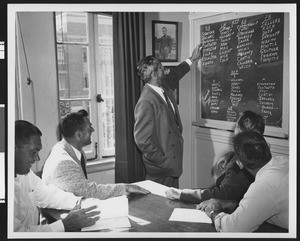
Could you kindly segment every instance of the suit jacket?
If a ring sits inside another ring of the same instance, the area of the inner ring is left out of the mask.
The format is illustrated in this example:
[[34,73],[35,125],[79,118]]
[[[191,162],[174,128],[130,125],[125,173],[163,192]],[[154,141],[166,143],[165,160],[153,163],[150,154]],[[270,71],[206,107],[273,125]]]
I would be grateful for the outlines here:
[[126,192],[124,184],[98,184],[95,182],[90,181],[85,178],[81,165],[80,161],[77,157],[71,145],[64,139],[57,143],[56,143],[52,149],[50,154],[45,163],[43,170],[42,178],[47,184],[51,183],[64,190],[73,193],[77,196],[82,196],[86,198],[92,197],[102,199],[118,196],[126,194]]
[[136,144],[143,154],[143,159],[146,169],[146,173],[150,175],[163,176],[179,177],[182,173],[183,142],[182,133],[182,125],[176,101],[173,92],[175,87],[178,82],[190,69],[189,65],[184,61],[175,68],[170,70],[170,72],[162,81],[162,86],[167,94],[175,109],[178,119],[178,126],[174,118],[174,114],[169,110],[166,103],[159,94],[146,84],[136,105],[134,112],[135,116],[134,135]]
[[216,184],[210,188],[194,189],[196,190],[187,189],[183,189],[180,196],[180,200],[186,201],[194,203],[199,203],[205,200],[212,198],[227,200],[234,200],[239,201],[241,200],[251,184],[255,179],[245,168],[241,169],[239,167],[236,163],[236,158],[235,154],[225,168],[225,172],[216,180]]

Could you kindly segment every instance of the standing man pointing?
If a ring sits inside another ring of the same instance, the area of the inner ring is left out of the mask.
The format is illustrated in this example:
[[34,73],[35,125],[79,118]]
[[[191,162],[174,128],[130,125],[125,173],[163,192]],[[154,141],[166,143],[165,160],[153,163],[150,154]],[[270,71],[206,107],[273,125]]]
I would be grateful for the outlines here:
[[146,170],[146,179],[154,181],[170,187],[179,187],[179,178],[182,173],[183,142],[182,133],[182,125],[178,109],[173,92],[180,79],[190,70],[190,66],[201,58],[202,52],[202,46],[198,45],[194,50],[191,57],[181,63],[167,73],[159,60],[151,56],[144,57],[137,65],[138,75],[145,84],[138,102],[135,108],[135,115],[134,136],[136,144],[143,154],[143,160]]

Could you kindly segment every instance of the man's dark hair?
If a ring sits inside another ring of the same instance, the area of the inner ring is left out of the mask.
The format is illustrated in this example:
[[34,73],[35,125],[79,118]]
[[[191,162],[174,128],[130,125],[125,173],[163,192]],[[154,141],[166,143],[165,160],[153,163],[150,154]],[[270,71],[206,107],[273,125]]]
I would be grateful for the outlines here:
[[269,147],[263,136],[259,133],[254,131],[248,131],[246,132],[241,132],[237,134],[237,135],[233,137],[233,144],[234,150],[238,158],[243,165],[247,168],[251,170],[255,170],[260,168],[270,161],[272,157]]
[[63,136],[69,138],[67,137],[71,137],[77,132],[75,131],[79,131],[83,130],[85,124],[85,120],[84,117],[88,117],[89,115],[87,111],[83,109],[80,110],[76,112],[72,112],[65,115],[61,120],[60,125],[60,129]]
[[[137,73],[144,82],[145,83],[149,82],[151,79],[151,74],[152,72],[156,72],[161,64],[161,62],[153,56],[149,55],[140,60],[137,65]],[[153,66],[153,67],[152,71],[149,71],[148,66]]]
[[259,134],[263,134],[265,129],[265,124],[264,120],[262,116],[254,112],[248,110],[244,112],[243,112],[241,116],[238,120],[237,124],[240,129],[242,132],[249,131],[255,131],[261,133]]
[[19,147],[29,142],[30,138],[31,138],[34,136],[38,136],[38,137],[42,136],[42,132],[40,131],[38,127],[27,121],[23,120],[19,120],[15,121],[15,145]]

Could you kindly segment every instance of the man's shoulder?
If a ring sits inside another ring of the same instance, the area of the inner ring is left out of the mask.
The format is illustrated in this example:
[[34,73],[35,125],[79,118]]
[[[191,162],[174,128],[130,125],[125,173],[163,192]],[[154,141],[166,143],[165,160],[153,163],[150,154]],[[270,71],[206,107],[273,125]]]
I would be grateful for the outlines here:
[[158,92],[157,94],[151,87],[146,84],[145,85],[143,89],[138,102],[143,102],[145,101],[150,102],[150,103],[159,98]]
[[48,158],[52,156],[50,155],[56,154],[62,152],[64,148],[63,148],[64,146],[60,140],[59,142],[58,142],[52,147],[51,152]]
[[[51,159],[51,162],[56,162],[60,162],[60,161],[69,159],[71,160],[72,158],[70,154],[72,152],[71,149],[72,147],[67,142],[62,140],[62,141],[57,142],[53,147],[50,154],[46,160]],[[55,159],[55,161],[54,160],[52,161],[52,159]]]
[[279,164],[285,165],[289,163],[289,156],[285,155],[280,155],[276,156],[272,158],[274,161],[274,163]]
[[274,157],[264,166],[258,171],[257,175],[256,175],[258,179],[265,179],[270,181],[271,182],[281,182],[283,179],[289,175],[289,158],[286,156],[277,156],[275,157]]

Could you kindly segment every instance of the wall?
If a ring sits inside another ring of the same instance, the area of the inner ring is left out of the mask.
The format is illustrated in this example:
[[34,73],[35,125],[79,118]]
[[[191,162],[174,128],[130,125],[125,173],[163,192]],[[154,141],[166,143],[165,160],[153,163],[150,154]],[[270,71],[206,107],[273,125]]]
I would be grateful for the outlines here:
[[[57,91],[56,65],[54,32],[53,13],[47,12],[18,12],[20,27],[18,27],[17,42],[17,49],[19,56],[19,83],[20,88],[19,97],[22,104],[17,113],[20,118],[34,123],[36,118],[36,124],[43,133],[42,138],[43,148],[40,153],[41,161],[36,164],[36,172],[41,169],[47,156],[51,149],[58,139],[57,134],[58,114]],[[27,85],[27,78],[28,76],[25,58],[25,53],[27,58],[30,77],[34,85]],[[36,115],[34,113],[34,103],[35,101]],[[19,33],[21,28],[22,35]],[[22,38],[24,45],[23,49]]]
[[[193,142],[194,155],[192,158],[192,171],[194,172],[193,176],[196,178],[191,181],[193,181],[192,186],[193,188],[200,187],[206,187],[210,186],[214,183],[214,179],[211,171],[214,163],[219,160],[220,157],[228,151],[233,149],[231,142],[231,140],[233,133],[228,131],[205,128],[198,127],[194,127],[193,139],[192,144]],[[273,156],[280,155],[289,155],[289,142],[288,140],[269,137],[266,137],[266,140],[269,144],[271,148],[271,152]]]

